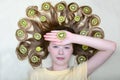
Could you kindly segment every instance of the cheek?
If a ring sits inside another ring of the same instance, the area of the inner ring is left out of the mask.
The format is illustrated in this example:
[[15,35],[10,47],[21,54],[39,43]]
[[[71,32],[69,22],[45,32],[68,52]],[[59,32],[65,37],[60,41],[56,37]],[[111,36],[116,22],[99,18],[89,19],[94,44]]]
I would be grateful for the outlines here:
[[48,50],[51,56],[53,57],[57,54],[58,50],[57,49],[49,48]]
[[70,58],[72,56],[73,50],[69,50],[68,52],[67,50],[65,54],[66,58]]

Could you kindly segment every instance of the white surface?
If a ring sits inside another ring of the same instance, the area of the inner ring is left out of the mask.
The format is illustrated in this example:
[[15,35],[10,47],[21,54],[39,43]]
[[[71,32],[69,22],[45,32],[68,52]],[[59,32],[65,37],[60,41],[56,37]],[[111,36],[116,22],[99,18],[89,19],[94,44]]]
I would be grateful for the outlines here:
[[[15,49],[17,45],[18,42],[15,37],[15,33],[16,29],[18,29],[17,25],[17,21],[21,18],[26,16],[25,13],[26,6],[27,7],[31,5],[36,5],[40,6],[45,0],[0,0],[0,43],[0,80],[26,80],[27,78],[28,73],[31,68],[31,67],[26,60],[22,62],[18,60],[16,56]],[[100,17],[102,21],[100,25],[104,29],[106,37],[105,38],[116,42],[118,46],[116,51],[113,55],[104,65],[94,72],[91,76],[91,80],[120,80],[120,58],[120,31],[119,33],[120,27],[120,12],[119,5],[120,1],[118,0],[73,0],[76,2],[80,5],[88,5],[92,7],[94,13],[100,16]],[[47,0],[45,1],[49,1],[53,4],[54,4],[60,1],[60,0]],[[47,59],[44,65],[46,65],[47,66],[49,62],[49,59]],[[67,0],[65,0],[69,3],[73,1]]]

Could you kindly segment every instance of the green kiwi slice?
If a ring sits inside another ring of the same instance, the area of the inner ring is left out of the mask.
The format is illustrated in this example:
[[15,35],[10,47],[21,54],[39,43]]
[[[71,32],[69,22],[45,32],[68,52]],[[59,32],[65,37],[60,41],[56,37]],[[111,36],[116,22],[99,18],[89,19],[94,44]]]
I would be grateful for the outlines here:
[[84,45],[82,45],[82,49],[84,50],[88,50],[88,46]]
[[92,18],[90,23],[91,23],[92,26],[96,26],[100,23],[98,18],[97,17],[93,17],[95,18]]
[[74,19],[77,23],[78,22],[81,20],[81,17],[79,16],[75,16]]
[[74,12],[77,11],[78,7],[77,4],[73,3],[72,4],[71,3],[69,7],[70,11]]
[[40,59],[38,58],[40,57],[34,56],[31,57],[31,62],[35,63],[39,62]]
[[57,38],[61,40],[65,39],[66,37],[66,33],[63,31],[61,31],[57,33]]
[[28,52],[27,48],[23,45],[20,45],[19,50],[21,54],[26,54]]
[[34,49],[38,52],[39,52],[43,49],[39,46],[38,46]]
[[85,56],[78,56],[77,59],[78,64],[86,61],[87,60]]
[[65,8],[65,6],[63,4],[59,3],[58,5],[57,3],[57,10],[60,11],[64,10]]
[[59,16],[58,18],[58,22],[62,23],[63,22],[65,21],[65,17],[63,16]]
[[86,30],[82,30],[81,32],[80,30],[80,35],[86,36],[88,33]]
[[28,25],[27,21],[24,19],[22,19],[18,22],[21,27],[26,28]]
[[86,14],[91,14],[92,13],[92,9],[88,6],[84,6],[83,8],[83,12]]
[[42,4],[42,9],[46,11],[50,10],[50,4],[47,2],[46,2]]
[[19,38],[24,39],[25,37],[25,32],[23,30],[19,29],[16,31],[16,36]]
[[36,12],[35,9],[28,9],[27,13],[28,17],[35,16]]
[[96,32],[94,35],[94,37],[98,38],[102,38],[102,34],[100,32]]
[[42,37],[40,33],[34,33],[33,37],[35,38],[33,39],[40,40]]
[[43,22],[47,21],[47,20],[46,16],[40,16],[40,21]]

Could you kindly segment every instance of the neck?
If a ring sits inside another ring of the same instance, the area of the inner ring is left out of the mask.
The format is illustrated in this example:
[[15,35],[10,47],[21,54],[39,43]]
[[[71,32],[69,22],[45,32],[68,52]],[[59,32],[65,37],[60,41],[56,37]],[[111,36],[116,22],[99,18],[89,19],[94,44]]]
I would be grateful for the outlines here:
[[52,68],[51,66],[50,70],[57,71],[64,70],[68,68],[68,64],[63,65],[53,64],[52,63]]

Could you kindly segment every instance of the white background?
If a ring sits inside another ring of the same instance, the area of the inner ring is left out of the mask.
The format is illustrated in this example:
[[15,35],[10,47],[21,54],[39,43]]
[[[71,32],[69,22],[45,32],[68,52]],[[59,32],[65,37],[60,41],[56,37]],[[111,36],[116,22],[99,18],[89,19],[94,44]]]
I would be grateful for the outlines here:
[[[23,61],[19,61],[17,58],[15,51],[16,45],[17,47],[18,42],[15,37],[15,33],[18,28],[17,24],[18,20],[24,17],[26,17],[25,13],[25,9],[29,6],[32,5],[36,5],[40,7],[41,5],[45,0],[7,0],[0,0],[0,43],[0,80],[27,80],[28,72],[29,74],[30,69],[32,69],[27,60]],[[76,2],[80,5],[88,5],[92,7],[94,13],[100,16],[102,22],[101,22],[100,26],[104,29],[105,33],[105,39],[111,40],[116,42],[117,44],[117,49],[116,51],[111,58],[91,75],[91,80],[120,80],[120,35],[120,11],[119,6],[120,1],[118,0],[73,0]],[[50,3],[54,5],[61,0],[46,0],[47,1],[52,2]],[[50,60],[48,57],[48,59],[44,61],[44,65],[47,66],[50,64]],[[67,4],[68,3],[72,2],[72,0],[66,0]],[[72,65],[72,62],[71,63]]]

